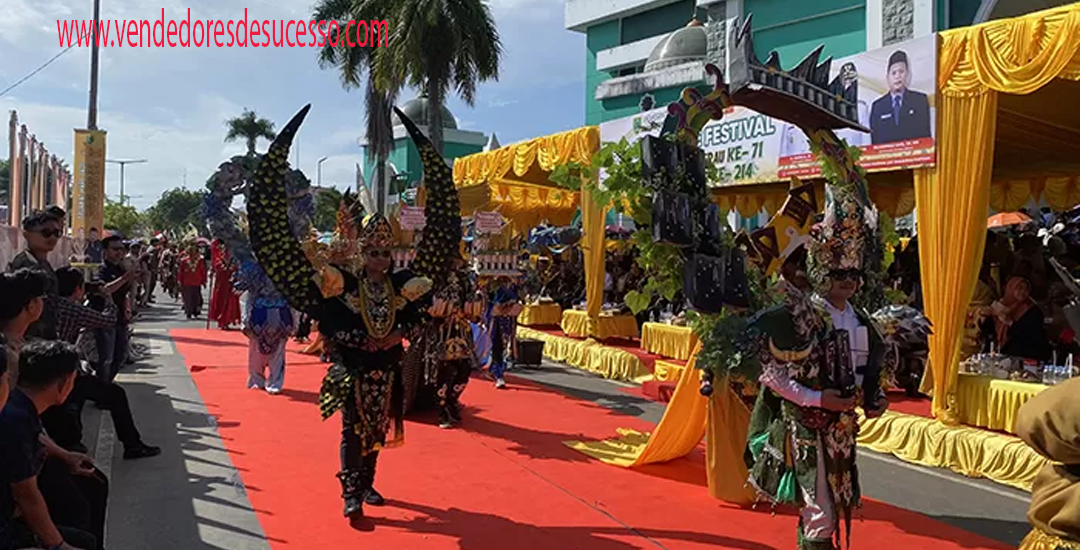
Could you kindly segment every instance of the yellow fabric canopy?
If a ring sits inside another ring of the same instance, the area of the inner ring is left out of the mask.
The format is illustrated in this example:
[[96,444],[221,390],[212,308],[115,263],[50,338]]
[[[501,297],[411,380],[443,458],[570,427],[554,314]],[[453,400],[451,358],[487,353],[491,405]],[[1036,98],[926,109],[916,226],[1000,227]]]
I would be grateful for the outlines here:
[[548,178],[555,167],[573,162],[588,165],[600,146],[599,127],[589,126],[569,131],[536,138],[496,149],[455,159],[453,173],[455,185],[459,190],[462,213],[467,215],[482,209],[499,211],[510,223],[514,231],[525,232],[546,220],[557,225],[566,225],[572,220],[579,206],[583,215],[583,237],[581,245],[584,254],[585,266],[587,311],[591,322],[598,317],[602,306],[604,274],[604,207],[596,204],[587,190],[578,193],[557,187]]
[[1058,115],[1053,117],[1045,99],[1002,96],[999,103],[999,94],[1032,94],[1049,85],[1050,94],[1064,89],[1077,90],[1075,83],[1053,84],[1054,79],[1078,80],[1080,71],[1080,3],[1063,7],[941,33],[938,63],[939,106],[936,167],[915,170],[915,187],[920,244],[920,261],[926,313],[934,324],[930,353],[934,385],[934,415],[947,423],[958,423],[956,388],[960,346],[966,310],[974,291],[985,242],[985,219],[989,211],[991,183],[996,167],[999,174],[1028,171],[1045,174],[1054,168],[1069,170],[1066,157],[1045,147],[1052,143],[1039,139],[1042,148],[1030,148],[1032,122],[1046,121],[1042,134],[1062,133],[1061,123],[1080,120],[1080,114],[1066,114],[1074,100],[1052,104]]

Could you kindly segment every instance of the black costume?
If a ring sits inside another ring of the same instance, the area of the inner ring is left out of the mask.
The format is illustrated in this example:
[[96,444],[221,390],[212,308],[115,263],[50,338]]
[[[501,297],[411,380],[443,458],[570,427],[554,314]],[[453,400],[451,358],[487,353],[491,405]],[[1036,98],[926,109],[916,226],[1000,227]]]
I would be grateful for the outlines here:
[[337,475],[342,482],[345,516],[361,516],[363,501],[377,506],[383,499],[373,488],[376,462],[380,449],[403,443],[403,395],[400,374],[401,338],[423,315],[424,306],[418,299],[430,291],[431,280],[411,277],[408,273],[374,273],[365,268],[365,262],[389,261],[393,239],[392,230],[386,219],[376,213],[363,217],[363,208],[349,192],[343,197],[333,243],[325,257],[305,249],[290,230],[288,219],[288,195],[285,184],[289,146],[309,108],[305,108],[287,124],[260,163],[249,191],[250,239],[260,265],[293,307],[316,321],[333,361],[323,382],[320,397],[320,409],[324,420],[338,410],[342,412],[341,470]]

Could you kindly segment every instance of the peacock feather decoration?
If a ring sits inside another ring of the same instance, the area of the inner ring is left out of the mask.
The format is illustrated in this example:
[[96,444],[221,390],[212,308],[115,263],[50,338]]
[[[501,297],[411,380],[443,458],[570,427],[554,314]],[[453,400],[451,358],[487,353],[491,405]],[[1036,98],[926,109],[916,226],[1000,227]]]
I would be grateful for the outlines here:
[[459,196],[453,182],[451,169],[429,140],[403,112],[396,108],[395,112],[406,128],[418,150],[423,164],[423,180],[426,191],[425,226],[421,231],[416,257],[411,267],[416,274],[431,279],[436,289],[443,287],[451,270],[451,262],[460,254],[461,232],[461,221]]
[[294,236],[290,222],[289,190],[287,184],[289,171],[288,154],[295,135],[310,109],[310,104],[299,111],[281,131],[259,163],[248,191],[249,228],[252,247],[260,265],[279,292],[286,298],[292,307],[317,318],[321,296],[315,281],[316,271],[306,256],[299,239]]

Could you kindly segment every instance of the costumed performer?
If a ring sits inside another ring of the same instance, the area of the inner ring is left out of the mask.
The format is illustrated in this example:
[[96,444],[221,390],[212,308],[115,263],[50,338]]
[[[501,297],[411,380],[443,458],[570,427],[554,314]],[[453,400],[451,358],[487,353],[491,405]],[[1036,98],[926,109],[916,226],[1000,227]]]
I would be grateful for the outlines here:
[[219,329],[225,330],[241,322],[241,312],[239,296],[234,289],[233,280],[237,270],[237,266],[221,238],[214,238],[211,245],[211,262],[214,280],[212,296],[210,302],[209,316],[211,320],[216,321]]
[[1040,470],[1033,484],[1027,518],[1034,528],[1020,545],[1020,550],[1080,550],[1080,398],[1080,378],[1072,378],[1038,394],[1020,408],[1016,422],[1016,433],[1032,448],[1052,461]]
[[507,369],[507,356],[514,357],[516,334],[517,315],[521,312],[521,304],[517,287],[511,280],[501,280],[496,283],[492,296],[490,309],[491,315],[491,360],[490,373],[495,379],[495,388],[503,389],[507,386],[503,375]]
[[751,483],[761,496],[774,504],[790,504],[799,508],[798,545],[799,550],[831,550],[839,547],[841,515],[850,536],[851,513],[860,504],[860,490],[855,461],[858,426],[855,405],[862,404],[868,417],[880,416],[889,405],[881,388],[883,342],[869,315],[849,302],[860,288],[868,242],[876,237],[877,213],[855,186],[827,185],[825,220],[815,231],[809,247],[810,278],[819,293],[811,296],[788,284],[782,304],[764,311],[751,321],[751,330],[760,335],[761,382],[766,389],[759,393],[751,418],[747,455]]
[[343,199],[328,264],[317,268],[306,255],[285,218],[287,195],[285,184],[290,143],[311,106],[306,106],[282,129],[258,167],[249,192],[249,221],[252,246],[265,272],[294,308],[310,315],[317,322],[334,361],[322,383],[319,403],[323,419],[341,411],[340,473],[345,516],[354,519],[363,517],[363,504],[382,505],[384,499],[373,487],[380,450],[403,443],[403,392],[400,373],[403,335],[421,318],[425,302],[418,300],[430,291],[430,280],[412,278],[406,271],[390,274],[392,234],[388,221],[377,213],[361,218],[362,210],[348,193]]
[[191,239],[184,244],[184,252],[179,256],[177,277],[181,292],[184,313],[189,320],[200,316],[203,303],[202,288],[207,284],[207,266],[195,240]]
[[425,366],[422,387],[434,384],[439,413],[438,424],[440,428],[447,429],[461,422],[460,398],[468,384],[471,373],[477,362],[470,317],[466,306],[474,300],[475,286],[467,274],[465,260],[459,255],[450,259],[451,266],[444,285],[434,293],[433,302],[429,310],[431,318],[422,328],[416,344],[423,352]]
[[[271,395],[279,394],[283,390],[286,364],[285,346],[295,327],[296,318],[288,303],[257,262],[250,243],[232,212],[231,207],[235,195],[240,194],[253,178],[256,156],[237,156],[222,164],[208,182],[209,191],[204,200],[204,212],[219,251],[219,256],[234,262],[233,273],[227,284],[222,280],[215,289],[226,288],[231,292],[247,293],[242,320],[242,331],[249,340],[247,388],[267,391]],[[292,235],[307,235],[314,212],[314,204],[310,192],[310,181],[298,170],[290,170],[285,183],[288,196],[287,217]]]

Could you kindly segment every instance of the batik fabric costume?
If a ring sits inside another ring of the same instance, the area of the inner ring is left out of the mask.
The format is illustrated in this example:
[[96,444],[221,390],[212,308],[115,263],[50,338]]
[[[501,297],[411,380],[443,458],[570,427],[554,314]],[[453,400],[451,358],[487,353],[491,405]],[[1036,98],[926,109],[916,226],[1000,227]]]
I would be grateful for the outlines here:
[[211,295],[209,315],[211,320],[215,321],[220,329],[224,330],[241,321],[241,311],[239,297],[234,289],[233,280],[236,273],[237,266],[223,242],[216,238],[211,245],[211,264],[214,276],[213,290]]
[[1020,550],[1080,550],[1080,401],[1075,397],[1080,390],[1080,378],[1072,378],[1042,392],[1023,405],[1017,416],[1015,433],[1033,449],[1051,461],[1040,470],[1033,483],[1027,517],[1033,528],[1020,546]]
[[[860,488],[856,463],[857,412],[837,412],[822,408],[822,391],[837,390],[866,408],[874,407],[884,395],[881,389],[884,348],[880,335],[869,315],[849,303],[845,315],[830,314],[829,307],[821,297],[786,288],[782,304],[757,314],[750,322],[752,337],[757,338],[762,387],[752,412],[747,453],[750,481],[761,497],[774,505],[787,503],[800,509],[798,544],[799,550],[830,550],[840,547],[840,518],[849,536],[852,511],[860,505]],[[826,191],[826,218],[810,242],[810,275],[819,289],[826,290],[832,277],[862,273],[866,240],[877,237],[869,227],[876,227],[876,211],[850,188],[828,185]],[[844,318],[843,326],[833,322]]]
[[402,392],[399,363],[404,350],[397,337],[406,333],[422,316],[423,304],[419,299],[430,290],[430,281],[414,278],[404,272],[371,279],[363,265],[369,255],[377,252],[388,255],[393,244],[390,224],[378,213],[362,218],[363,211],[348,193],[344,198],[327,263],[317,267],[305,253],[299,239],[291,233],[287,218],[288,198],[285,183],[290,143],[311,106],[306,107],[285,126],[259,164],[249,192],[249,218],[252,246],[261,265],[276,287],[297,311],[308,314],[317,322],[334,361],[322,383],[319,402],[323,419],[341,411],[340,478],[345,515],[352,518],[363,516],[362,503],[381,504],[383,499],[373,487],[377,459],[382,449],[404,443]]
[[[220,265],[222,271],[228,270],[234,273],[228,285],[224,280],[219,281],[215,290],[224,286],[232,294],[247,293],[242,316],[243,330],[249,341],[247,388],[252,389],[265,389],[274,395],[283,389],[286,363],[285,347],[295,325],[295,317],[286,299],[276,288],[256,259],[249,241],[231,211],[234,195],[241,193],[253,176],[258,157],[250,156],[237,156],[222,164],[208,182],[209,191],[204,200],[204,212],[213,235],[221,247],[218,257],[231,265]],[[310,220],[314,212],[314,203],[309,192],[310,182],[299,170],[291,170],[286,177],[289,227],[293,235],[306,235],[310,228]]]
[[519,295],[516,286],[511,283],[497,284],[492,296],[490,310],[491,358],[490,374],[496,379],[496,386],[500,388],[505,387],[504,374],[507,368],[507,356],[512,356],[516,337],[516,323],[517,315],[521,310]]
[[471,373],[477,362],[475,347],[470,321],[474,320],[469,307],[474,301],[475,286],[466,272],[451,271],[448,276],[445,285],[434,294],[433,303],[429,310],[431,318],[423,327],[416,345],[423,350],[424,366],[423,387],[434,384],[435,396],[439,410],[439,425],[445,428],[461,421],[460,398],[468,384]]

